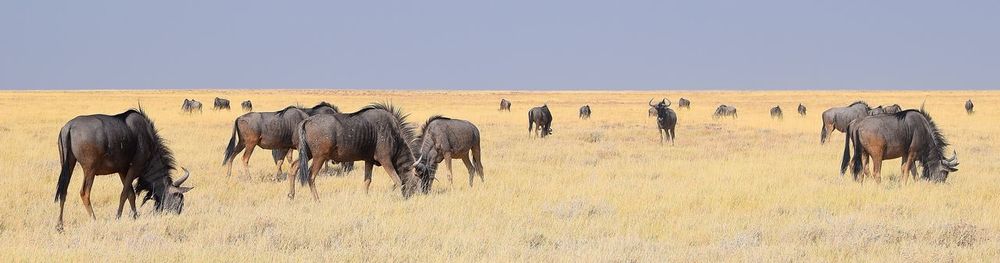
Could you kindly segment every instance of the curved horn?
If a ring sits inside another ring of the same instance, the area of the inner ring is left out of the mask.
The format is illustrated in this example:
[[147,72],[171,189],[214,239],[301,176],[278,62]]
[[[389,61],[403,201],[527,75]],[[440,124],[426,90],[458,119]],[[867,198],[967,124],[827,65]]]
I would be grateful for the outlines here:
[[185,173],[181,178],[176,181],[173,182],[173,186],[178,187],[180,187],[182,183],[188,179],[190,174],[190,172],[185,168],[183,167],[181,168]]
[[673,104],[672,103],[669,99],[665,98],[664,97],[663,102],[665,102],[665,107],[668,107]]
[[417,164],[420,164],[423,156],[421,155],[416,161]]
[[953,162],[957,160],[957,153],[954,149],[953,151],[953,155],[952,157],[947,159],[948,162]]
[[648,101],[649,106],[654,107],[656,106],[652,103],[653,99],[652,97],[649,102]]

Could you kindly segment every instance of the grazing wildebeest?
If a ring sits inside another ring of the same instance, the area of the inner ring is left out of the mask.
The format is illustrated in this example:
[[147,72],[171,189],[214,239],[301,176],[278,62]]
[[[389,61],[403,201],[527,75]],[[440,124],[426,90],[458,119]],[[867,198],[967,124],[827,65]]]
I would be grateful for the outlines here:
[[719,118],[728,116],[733,118],[734,119],[738,117],[737,113],[737,109],[735,107],[723,104],[719,106],[713,115],[713,119],[719,119]]
[[[535,107],[529,110],[528,116],[529,122],[529,133],[535,136],[539,136],[543,138],[547,136],[552,134],[551,124],[552,120],[552,116],[546,104],[539,107]],[[532,130],[534,125],[538,125],[534,129],[534,133]]]
[[657,116],[657,110],[655,108],[651,107],[650,107],[648,111],[648,117],[653,117]]
[[[953,158],[945,158],[945,148],[948,144],[928,114],[922,110],[907,110],[893,114],[886,114],[861,118],[851,123],[846,134],[844,154],[842,159],[841,174],[845,173],[848,165],[850,154],[849,148],[852,141],[854,146],[854,154],[851,160],[852,174],[856,180],[861,181],[870,173],[866,169],[869,157],[873,165],[872,174],[877,182],[880,182],[881,162],[888,159],[902,158],[901,173],[901,179],[905,183],[908,174],[917,180],[916,162],[919,161],[923,167],[922,178],[936,182],[945,182],[950,172],[956,172],[958,164],[957,155],[953,152]],[[864,169],[864,176],[858,176]]]
[[186,169],[183,177],[175,181],[169,176],[175,165],[171,152],[166,146],[152,122],[141,109],[131,110],[112,116],[103,114],[79,116],[69,121],[60,131],[58,140],[61,168],[54,199],[59,202],[60,210],[57,229],[62,231],[64,205],[70,180],[77,161],[85,173],[81,196],[83,204],[90,216],[96,220],[91,204],[90,195],[95,175],[119,174],[123,187],[118,206],[117,217],[121,216],[125,201],[128,200],[134,217],[138,216],[135,203],[135,195],[147,191],[143,203],[153,199],[156,211],[168,211],[181,213],[184,203],[184,193],[192,188],[180,186],[190,176]]
[[655,105],[652,98],[648,103],[651,108],[656,110],[657,114],[658,136],[661,140],[661,144],[663,143],[665,137],[669,139],[674,146],[675,130],[677,119],[676,113],[672,109],[668,108],[671,104],[671,102],[665,98]]
[[183,103],[181,108],[183,112],[188,113],[192,113],[196,111],[200,113],[202,112],[202,104],[199,102],[195,100],[191,99],[192,100],[186,99],[185,99],[184,103]]
[[469,186],[473,187],[473,179],[477,173],[484,183],[483,169],[481,157],[480,138],[480,133],[477,127],[469,121],[448,118],[438,115],[429,118],[423,126],[421,135],[417,139],[415,145],[419,145],[417,152],[416,171],[422,180],[422,188],[425,193],[429,192],[434,179],[438,164],[444,161],[446,165],[449,184],[453,185],[452,159],[461,159],[469,171]]
[[846,132],[849,125],[853,120],[865,117],[871,108],[863,101],[857,101],[845,107],[837,107],[831,108],[823,112],[822,117],[821,144],[825,144],[831,133],[835,130],[843,132]]
[[802,116],[806,116],[807,114],[807,110],[805,106],[800,103],[797,110],[801,117]]
[[250,100],[246,100],[241,103],[241,106],[244,112],[249,112],[253,110],[252,102]]
[[684,98],[680,98],[679,101],[678,108],[683,108],[690,109],[690,102],[689,100]]
[[508,100],[504,98],[502,98],[500,102],[500,106],[499,111],[510,111],[510,108],[512,103]]
[[[310,117],[298,124],[299,143],[300,149],[298,178],[303,185],[308,184],[315,200],[320,199],[314,183],[321,166],[328,160],[340,162],[365,161],[364,185],[366,194],[370,187],[373,166],[378,165],[383,167],[397,186],[401,186],[403,198],[409,198],[421,185],[414,169],[415,158],[410,150],[420,147],[412,144],[416,143],[413,125],[406,122],[406,115],[391,105],[376,103],[365,107],[355,113],[341,114],[319,114]],[[290,177],[290,187],[289,198],[295,198],[294,177]],[[312,166],[307,162],[312,158]]]
[[591,110],[589,105],[585,105],[581,107],[579,111],[579,117],[582,119],[589,119],[589,118],[591,114]]
[[[271,150],[273,159],[277,167],[276,177],[280,176],[282,165],[286,156],[291,157],[288,153],[292,150],[298,148],[296,125],[303,120],[313,115],[339,113],[338,108],[331,104],[322,102],[311,108],[302,108],[291,106],[277,112],[251,112],[238,117],[234,122],[232,135],[224,154],[223,165],[228,165],[227,176],[231,176],[232,162],[238,153],[245,150],[242,158],[245,175],[249,176],[248,163],[255,147]],[[351,170],[350,164],[343,164],[345,170]],[[293,174],[296,167],[296,163],[291,162]]]
[[230,110],[230,101],[227,99],[216,97],[214,100],[214,104],[213,109],[216,110],[222,110],[220,109]]
[[974,113],[974,105],[971,99],[965,102],[965,108],[968,114],[970,115]]
[[780,106],[776,106],[770,109],[770,115],[772,118],[783,119],[783,114],[781,109]]

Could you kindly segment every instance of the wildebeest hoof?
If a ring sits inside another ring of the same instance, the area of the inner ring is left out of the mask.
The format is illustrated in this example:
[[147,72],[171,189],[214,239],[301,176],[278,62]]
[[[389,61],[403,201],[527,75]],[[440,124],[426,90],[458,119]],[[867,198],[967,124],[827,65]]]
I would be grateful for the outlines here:
[[64,233],[64,228],[62,224],[60,223],[61,224],[57,224],[56,229],[57,232],[60,233]]

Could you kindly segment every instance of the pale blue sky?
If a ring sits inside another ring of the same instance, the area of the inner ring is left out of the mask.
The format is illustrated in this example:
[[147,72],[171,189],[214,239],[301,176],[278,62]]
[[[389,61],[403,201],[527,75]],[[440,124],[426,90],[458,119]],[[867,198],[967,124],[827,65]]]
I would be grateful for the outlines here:
[[571,0],[547,1],[230,1],[27,1],[0,0],[0,89],[185,88],[323,88],[378,89],[862,89],[1000,89],[1000,1],[841,0],[831,1],[785,0],[741,1],[593,1]]

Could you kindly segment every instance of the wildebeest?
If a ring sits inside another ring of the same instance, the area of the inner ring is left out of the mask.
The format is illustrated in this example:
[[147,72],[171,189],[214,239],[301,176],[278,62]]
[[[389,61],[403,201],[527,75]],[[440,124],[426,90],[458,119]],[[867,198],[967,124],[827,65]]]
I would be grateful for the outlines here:
[[800,103],[798,106],[797,110],[801,117],[802,116],[806,116],[807,114],[807,110],[805,106]]
[[[255,147],[271,150],[273,159],[277,167],[276,177],[281,174],[281,167],[286,156],[291,157],[288,152],[298,148],[296,125],[303,120],[313,115],[339,113],[339,109],[335,106],[324,101],[311,108],[302,108],[291,106],[277,112],[249,112],[235,119],[231,138],[224,153],[223,165],[228,165],[227,176],[231,176],[232,162],[238,153],[245,150],[243,157],[244,174],[249,176],[248,163]],[[351,169],[350,164],[344,164],[343,168],[347,170]],[[293,173],[296,165],[293,161],[292,166]]]
[[192,113],[196,111],[200,113],[202,112],[202,103],[192,99],[185,99],[183,103],[181,108],[183,112],[188,113]]
[[220,109],[230,110],[230,101],[227,99],[216,97],[214,100],[214,104],[213,109],[216,110],[222,110]]
[[843,132],[846,132],[849,125],[853,120],[865,117],[871,108],[863,101],[857,101],[845,107],[837,107],[831,108],[823,112],[822,116],[821,139],[821,144],[825,144],[830,134],[835,130]]
[[434,179],[438,164],[444,161],[446,165],[449,184],[453,185],[452,159],[461,159],[469,171],[469,186],[473,187],[473,179],[477,173],[484,183],[483,169],[481,157],[480,138],[480,133],[477,127],[469,121],[448,118],[438,115],[429,118],[424,125],[422,131],[415,144],[419,146],[417,152],[416,171],[422,180],[422,188],[425,193],[429,192]]
[[718,119],[722,117],[731,117],[734,119],[738,117],[737,113],[737,109],[735,107],[723,104],[719,106],[713,115],[713,119]]
[[147,191],[143,203],[153,199],[156,211],[168,211],[181,213],[184,203],[184,193],[192,188],[180,186],[191,174],[184,168],[185,174],[175,182],[169,174],[175,167],[174,158],[151,121],[141,109],[129,110],[113,116],[103,114],[79,116],[69,121],[60,131],[58,140],[61,168],[54,199],[59,202],[60,210],[57,229],[61,231],[63,224],[63,210],[70,180],[77,161],[83,170],[84,179],[81,195],[83,204],[90,216],[96,220],[91,204],[90,195],[95,176],[118,173],[123,185],[116,217],[121,216],[126,199],[130,202],[133,218],[138,216],[134,198],[140,193]]
[[510,108],[512,104],[510,101],[504,98],[502,98],[500,102],[500,106],[499,111],[510,111]]
[[892,104],[894,105],[881,105],[875,108],[873,108],[868,111],[868,115],[870,116],[888,114],[894,114],[901,111],[901,107],[897,104]]
[[770,116],[773,118],[781,119],[783,118],[783,114],[781,109],[779,105],[778,107],[776,104],[776,106],[770,109]]
[[[841,168],[841,174],[845,173],[849,163],[850,151],[850,143],[854,144],[854,154],[850,161],[853,175],[856,180],[862,181],[869,173],[866,168],[869,157],[873,165],[872,174],[877,182],[880,182],[881,162],[888,159],[902,158],[901,173],[901,179],[905,183],[908,174],[917,180],[916,162],[919,161],[923,167],[922,178],[937,182],[944,182],[950,173],[957,171],[958,162],[957,155],[953,151],[953,157],[945,159],[945,148],[948,144],[928,114],[922,110],[907,110],[893,114],[888,114],[866,117],[856,120],[850,124],[846,137],[844,153]],[[858,176],[865,169],[863,177]]]
[[249,112],[253,110],[252,102],[250,100],[246,100],[241,103],[241,106],[244,112]]
[[684,98],[680,98],[678,104],[678,108],[683,108],[690,109],[690,102],[689,100]]
[[[396,186],[400,186],[404,198],[410,197],[421,185],[414,169],[415,159],[410,149],[417,149],[413,126],[405,120],[407,116],[391,105],[376,103],[365,107],[355,113],[341,114],[319,114],[310,117],[298,124],[299,143],[300,149],[298,178],[304,186],[307,182],[315,200],[319,199],[315,184],[315,178],[322,164],[328,160],[340,162],[365,161],[364,185],[367,194],[370,185],[373,166],[378,165],[382,166],[394,181]],[[291,185],[288,198],[295,198],[294,177],[289,176]],[[312,158],[312,166],[307,162]]]
[[581,107],[579,111],[579,117],[582,119],[589,119],[589,118],[591,114],[591,110],[589,105],[585,105]]
[[[552,134],[551,124],[552,120],[552,116],[546,104],[539,107],[535,107],[529,110],[528,116],[529,122],[529,129],[528,127],[529,134],[533,134],[535,136],[539,136],[543,138],[547,136]],[[534,127],[534,131],[532,131],[533,125],[537,125]]]
[[657,114],[658,136],[661,140],[661,144],[663,143],[665,137],[670,139],[672,145],[674,144],[675,130],[677,119],[676,113],[670,108],[671,102],[665,98],[655,105],[652,98],[648,103],[651,108],[656,110]]
[[965,102],[965,109],[967,113],[968,114],[970,115],[974,113],[974,105],[971,99]]

